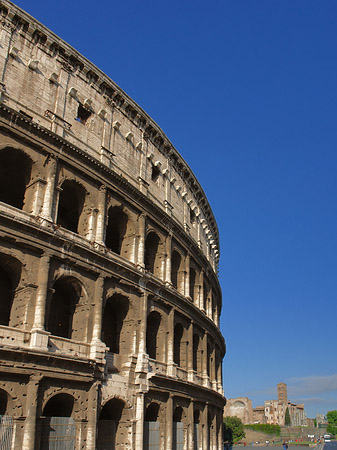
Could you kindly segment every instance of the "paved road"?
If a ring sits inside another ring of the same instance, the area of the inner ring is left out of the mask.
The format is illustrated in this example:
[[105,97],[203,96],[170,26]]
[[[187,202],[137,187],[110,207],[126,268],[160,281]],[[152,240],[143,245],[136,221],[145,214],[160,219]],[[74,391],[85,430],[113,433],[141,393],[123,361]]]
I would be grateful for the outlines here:
[[324,446],[324,450],[337,450],[337,441],[333,441],[335,442],[326,443]]

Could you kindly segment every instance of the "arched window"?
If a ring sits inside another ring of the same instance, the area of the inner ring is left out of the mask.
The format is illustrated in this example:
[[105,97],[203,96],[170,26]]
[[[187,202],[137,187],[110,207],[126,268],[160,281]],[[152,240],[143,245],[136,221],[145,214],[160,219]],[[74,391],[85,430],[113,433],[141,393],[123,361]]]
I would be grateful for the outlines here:
[[71,395],[63,393],[64,394],[58,394],[54,396],[48,401],[43,410],[43,416],[48,417],[71,417],[73,409],[74,403],[74,399]]
[[176,363],[179,367],[181,364],[181,342],[183,334],[183,327],[181,323],[177,323],[174,328],[174,363]]
[[117,254],[121,254],[121,248],[122,244],[126,231],[127,227],[128,217],[119,207],[111,207],[108,212],[108,216],[106,232],[105,246]]
[[53,286],[54,292],[51,300],[47,328],[53,335],[80,340],[85,330],[84,313],[78,308],[81,296],[81,286],[73,277],[63,277],[57,280],[56,280]]
[[26,188],[29,183],[31,176],[32,163],[29,157],[22,152],[22,151],[11,148],[6,148],[0,151],[0,201],[6,203],[19,209],[23,209]]
[[8,399],[8,395],[7,392],[1,389],[0,390],[0,415],[5,415],[7,410]]
[[193,450],[199,450],[200,432],[199,434],[200,420],[200,411],[196,409],[195,408],[193,415],[193,426],[194,424],[193,433],[193,442],[194,442],[193,446]]
[[195,333],[193,336],[193,370],[197,372],[200,372],[200,364],[199,347],[199,343],[200,339],[198,334]]
[[97,450],[115,449],[117,442],[118,438],[119,424],[124,410],[125,404],[122,400],[115,398],[106,403],[102,409],[99,418],[98,423],[97,444],[96,446]]
[[58,208],[57,223],[63,227],[78,234],[78,229],[79,221],[83,208],[85,197],[85,189],[81,185],[76,182],[72,180],[67,180],[62,183],[61,190]]
[[107,299],[103,314],[102,331],[102,339],[105,344],[110,348],[110,352],[116,354],[120,353],[120,345],[121,337],[124,321],[129,309],[129,302],[127,298],[118,294],[116,294],[111,297]]
[[146,237],[145,246],[145,252],[144,259],[145,269],[150,272],[159,277],[160,273],[159,258],[158,252],[159,248],[159,242],[160,240],[158,235],[154,232],[150,232]]
[[181,262],[181,255],[175,249],[172,253],[171,260],[171,281],[173,286],[179,291],[181,290]]
[[196,271],[191,266],[189,274],[189,293],[190,297],[194,302],[195,298],[195,287],[196,275]]
[[207,284],[205,283],[203,283],[203,309],[207,315],[207,305],[208,295],[208,291]]
[[150,358],[157,359],[157,350],[158,344],[157,342],[158,332],[160,325],[161,320],[161,316],[157,311],[152,311],[149,315],[147,319],[146,345],[146,350]]
[[9,326],[11,308],[13,299],[13,288],[9,273],[0,266],[0,300],[1,298],[0,305],[0,325]]
[[183,408],[181,407],[176,407],[173,414],[173,422],[172,449],[177,450],[184,450],[185,431],[184,427],[183,418]]
[[144,429],[144,450],[160,450],[160,424],[158,420],[159,410],[160,408],[158,403],[152,402],[147,407],[145,412]]
[[54,396],[48,401],[43,410],[42,417],[43,415],[41,426],[41,440],[40,448],[60,448],[75,449],[75,423],[71,416],[73,411],[74,403],[74,399],[71,395],[62,393],[64,394],[58,394]]

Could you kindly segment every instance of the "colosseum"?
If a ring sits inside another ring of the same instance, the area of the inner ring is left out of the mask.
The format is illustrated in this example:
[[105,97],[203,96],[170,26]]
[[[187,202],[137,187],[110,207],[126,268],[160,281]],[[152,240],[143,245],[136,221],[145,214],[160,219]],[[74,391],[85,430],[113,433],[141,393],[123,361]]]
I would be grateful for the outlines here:
[[202,188],[187,164],[155,122],[109,78],[83,56],[29,15],[7,0],[0,0],[1,34],[0,61],[2,77],[0,83],[0,297],[0,443],[2,449],[87,449],[220,450],[222,446],[223,394],[221,365],[226,343],[220,332],[221,292],[218,279],[219,239],[216,221]]

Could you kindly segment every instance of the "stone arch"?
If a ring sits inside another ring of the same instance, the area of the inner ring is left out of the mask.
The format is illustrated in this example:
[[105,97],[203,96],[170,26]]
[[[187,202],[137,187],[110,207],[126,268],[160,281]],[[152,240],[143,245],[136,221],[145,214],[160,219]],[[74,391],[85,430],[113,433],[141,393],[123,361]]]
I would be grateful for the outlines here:
[[201,362],[200,343],[201,339],[198,333],[194,332],[193,337],[193,369],[196,373],[201,375]]
[[185,425],[186,415],[183,406],[176,406],[173,412],[173,418],[172,449],[177,450],[183,450],[185,447]]
[[84,300],[84,291],[82,283],[74,276],[64,275],[56,279],[53,284],[53,294],[49,306],[49,311],[47,323],[47,330],[54,335],[80,341],[85,341],[87,336],[87,310],[83,308]]
[[105,243],[106,247],[115,253],[121,255],[122,244],[127,230],[128,218],[127,214],[123,210],[123,208],[116,206],[110,206],[108,210],[107,217],[106,234]]
[[161,277],[162,273],[159,254],[160,244],[160,237],[155,231],[151,231],[146,235],[145,246],[144,262],[146,270],[152,273],[156,276]]
[[72,417],[75,401],[74,397],[68,393],[61,392],[63,393],[55,393],[49,397],[45,404],[42,412],[42,416],[47,417]]
[[175,324],[174,331],[174,359],[174,363],[178,365],[179,366],[181,366],[182,360],[182,339],[184,331],[183,326],[180,322],[179,322]]
[[192,301],[194,302],[196,297],[195,295],[196,285],[196,271],[194,267],[190,267],[189,274],[189,295]]
[[[106,300],[103,313],[102,328],[102,341],[110,348],[110,352],[118,354],[127,351],[125,339],[124,338],[125,320],[129,310],[130,304],[128,297],[119,293],[115,293],[110,296]],[[122,340],[125,342],[121,345]]]
[[131,409],[127,403],[122,398],[114,397],[107,400],[102,406],[98,420],[98,429],[96,446],[97,450],[104,450],[108,448],[114,449],[115,448],[129,448],[129,443],[128,434],[131,422]]
[[148,316],[147,320],[146,341],[146,352],[148,353],[149,357],[153,359],[157,359],[158,353],[158,333],[161,321],[161,314],[156,311],[152,311]]
[[179,293],[183,293],[183,285],[184,281],[183,276],[183,263],[182,265],[183,259],[180,253],[180,252],[175,249],[172,251],[171,260],[171,280],[173,287],[177,289]]
[[0,325],[8,326],[12,326],[16,323],[14,317],[16,312],[20,314],[19,307],[16,303],[16,291],[18,288],[21,277],[22,269],[22,265],[20,261],[9,255],[1,253],[0,256],[0,296],[1,300],[0,305]]
[[23,150],[8,146],[0,150],[0,201],[6,203],[19,209],[23,209],[25,204],[25,199],[26,189],[31,179],[32,167],[33,163],[31,159]]
[[79,182],[72,179],[65,179],[60,186],[61,191],[59,195],[58,209],[57,216],[57,224],[73,232],[78,233],[79,223],[81,215],[83,210],[85,199],[86,193],[86,189]]

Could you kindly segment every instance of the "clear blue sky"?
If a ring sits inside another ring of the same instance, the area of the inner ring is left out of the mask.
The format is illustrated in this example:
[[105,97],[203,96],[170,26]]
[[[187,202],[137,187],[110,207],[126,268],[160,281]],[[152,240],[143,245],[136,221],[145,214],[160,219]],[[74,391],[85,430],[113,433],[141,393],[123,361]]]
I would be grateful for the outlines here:
[[207,195],[217,219],[221,237],[220,280],[223,292],[221,327],[227,343],[227,354],[224,361],[224,388],[227,397],[246,396],[251,398],[254,406],[276,397],[276,383],[288,382],[288,397],[293,401],[304,402],[309,416],[337,408],[337,297],[337,135],[337,2],[333,0],[184,0],[75,1],[17,0],[17,4],[42,22],[104,71],[158,123],[196,174]]

